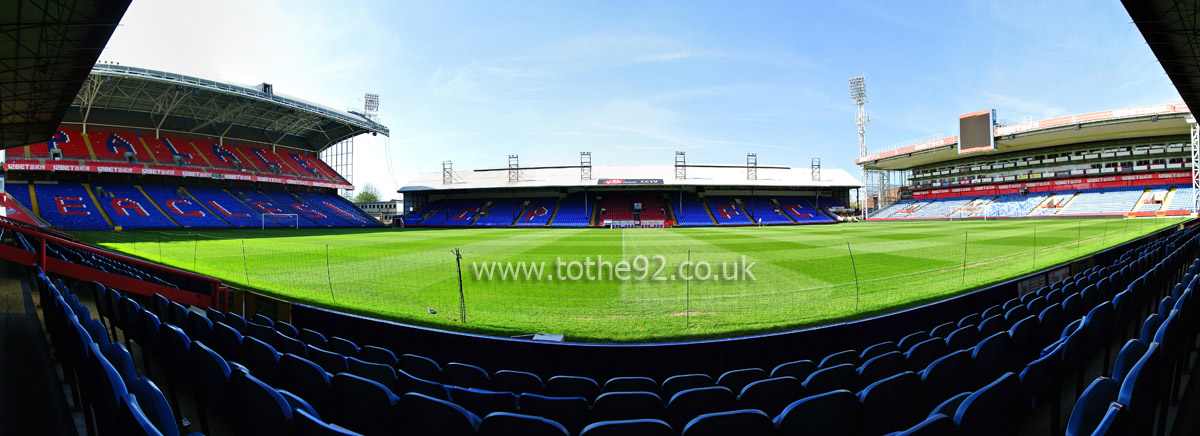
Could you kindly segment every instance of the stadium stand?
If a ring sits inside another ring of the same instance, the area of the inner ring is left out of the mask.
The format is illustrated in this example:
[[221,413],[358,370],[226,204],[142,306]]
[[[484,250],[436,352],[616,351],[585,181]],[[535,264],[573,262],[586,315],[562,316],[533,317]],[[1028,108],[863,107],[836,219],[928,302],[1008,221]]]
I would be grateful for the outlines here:
[[[966,434],[1009,434],[1038,425],[1035,410],[1049,407],[1050,433],[1089,434],[1094,427],[1119,425],[1125,434],[1149,434],[1163,422],[1181,376],[1189,368],[1196,330],[1194,323],[1183,322],[1195,308],[1191,292],[1199,267],[1196,226],[1135,246],[1112,260],[1029,294],[1050,307],[1034,315],[1006,320],[987,336],[975,324],[985,314],[1026,303],[1021,296],[974,314],[948,313],[954,333],[929,339],[944,346],[930,362],[909,373],[913,352],[897,358],[908,332],[881,332],[876,346],[809,357],[808,362],[822,362],[823,372],[783,363],[775,371],[811,373],[803,383],[790,376],[771,378],[759,368],[734,369],[714,376],[622,377],[609,380],[578,376],[530,377],[548,382],[510,384],[508,375],[528,372],[501,370],[470,377],[452,374],[449,368],[478,366],[436,360],[385,348],[356,345],[350,337],[336,346],[315,330],[305,336],[259,315],[249,322],[235,314],[209,310],[183,316],[188,309],[158,298],[144,309],[134,300],[119,298],[123,312],[112,305],[97,304],[95,318],[66,287],[39,275],[35,286],[49,304],[43,304],[52,343],[107,346],[110,336],[102,321],[132,338],[148,359],[168,363],[157,377],[179,387],[189,384],[209,413],[200,424],[208,429],[208,420],[222,420],[246,428],[259,428],[265,419],[286,430],[288,409],[301,409],[314,423],[370,433],[402,422],[405,429],[458,426],[468,435],[497,413],[526,415],[572,433],[644,421],[671,433],[709,426],[751,427],[714,418],[748,413],[778,426],[763,425],[763,434],[806,432],[825,434],[830,426],[856,434],[880,434],[936,427]],[[121,353],[61,353],[71,384],[125,386],[131,365],[107,363],[114,369],[71,371],[106,360],[135,361]],[[1161,321],[1135,335],[1152,341],[1148,347],[1135,337],[1109,365],[1108,349],[1124,340],[1139,314],[1154,312]],[[1088,361],[1095,361],[1116,384],[1095,381],[1088,389],[1075,388]],[[359,362],[332,376],[314,361],[318,355],[339,356],[341,361]],[[248,379],[260,390],[277,399],[260,403],[258,394],[208,397],[203,392],[244,390]],[[1067,423],[1056,413],[1061,387],[1078,397]],[[1072,301],[1085,301],[1090,308],[1065,317],[1050,316]],[[199,338],[218,330],[230,332],[231,342],[214,341],[211,347]],[[279,377],[286,364],[299,370],[314,376]],[[847,380],[816,378],[848,366]],[[421,413],[397,411],[398,398],[410,398],[403,408],[429,410]],[[255,409],[254,422],[239,417],[238,407]],[[688,377],[696,381],[679,392],[672,381]],[[360,361],[376,355],[386,357],[387,366]],[[180,368],[195,368],[200,377],[181,378]],[[542,396],[543,392],[580,394],[580,398]],[[256,361],[249,350],[264,350],[267,361]],[[275,349],[294,342],[293,352],[279,354]],[[1124,414],[1116,425],[1107,418],[1110,413]],[[1106,408],[1112,401],[1123,406],[1116,413]],[[178,409],[175,398],[158,402]],[[298,407],[291,398],[313,398]],[[850,390],[817,388],[830,383]],[[96,295],[109,295],[115,291],[99,288]],[[228,407],[218,407],[220,398],[229,398]],[[206,322],[190,322],[202,312]],[[621,386],[646,390],[626,393]],[[96,413],[97,425],[109,425]],[[676,392],[668,399],[656,393]],[[91,401],[109,401],[105,395]]]
[[483,201],[479,200],[449,200],[444,208],[427,218],[421,225],[432,226],[467,226],[474,220],[482,208]]
[[126,152],[133,154],[133,162],[153,162],[153,157],[149,156],[135,135],[92,130],[88,135],[96,160],[127,162]]
[[49,223],[62,229],[87,230],[112,230],[111,226],[96,206],[89,191],[80,184],[71,182],[60,182],[58,183],[35,183],[34,189],[40,215]]
[[511,199],[496,199],[485,202],[483,208],[485,212],[482,212],[480,217],[475,220],[471,225],[480,226],[509,226],[518,218],[518,214],[522,212],[519,208],[517,202]]
[[181,226],[186,227],[228,227],[231,225],[215,213],[207,208],[197,200],[188,195],[186,191],[177,186],[161,184],[142,184],[143,190],[155,204],[159,205],[165,213]]
[[207,162],[200,155],[191,142],[185,139],[177,138],[167,136],[163,136],[159,138],[143,138],[148,146],[155,159],[158,163],[166,165],[175,165],[177,156],[182,166],[197,166],[199,167],[208,166]]
[[419,224],[429,217],[433,213],[441,209],[444,205],[444,201],[439,200],[429,202],[422,207],[411,212],[405,215],[404,222],[406,226],[414,226]]
[[1164,208],[1165,211],[1189,211],[1192,206],[1194,193],[1193,188],[1189,186],[1190,187],[1181,187],[1175,188],[1168,202]]
[[632,194],[623,192],[615,192],[601,194],[602,199],[597,205],[600,209],[598,213],[598,222],[602,223],[609,220],[616,221],[632,221],[637,219],[632,206]]
[[161,212],[157,205],[144,195],[138,187],[134,185],[115,183],[96,183],[91,185],[92,190],[96,197],[97,201],[106,212],[113,224],[126,228],[173,228],[179,226]]
[[905,200],[896,202],[872,215],[870,219],[934,219],[948,217],[971,217],[975,218],[996,217],[1096,215],[1135,214],[1148,214],[1172,212],[1175,216],[1191,209],[1192,187],[1163,185],[1150,188],[1113,188],[1092,190],[1030,193],[1026,195],[1006,194],[993,197],[961,197],[926,200]]
[[[336,227],[352,225],[350,221],[337,216],[332,215],[319,206],[314,206],[308,201],[294,193],[281,190],[267,190],[265,189],[260,192],[278,204],[285,206],[288,210],[288,213],[295,213],[312,222],[317,226],[332,227]],[[301,221],[301,226],[306,225]]]
[[829,216],[813,207],[812,206],[809,198],[799,197],[779,197],[779,201],[785,211],[790,214],[792,219],[797,223],[826,223],[835,222]]
[[998,197],[993,201],[985,205],[977,212],[972,216],[979,217],[1012,216],[1025,216],[1036,206],[1044,201],[1048,195],[1038,195],[1032,194],[1024,196],[1017,194],[1006,194]]
[[1083,191],[1063,207],[1058,215],[1081,215],[1131,212],[1136,204],[1137,200],[1142,196],[1144,189],[1099,190]]
[[684,226],[711,226],[715,224],[706,207],[694,193],[686,192],[682,194],[682,201],[677,198],[673,202],[674,209],[679,225]]
[[311,192],[300,192],[298,195],[307,200],[318,208],[322,209],[332,216],[345,220],[351,225],[362,226],[379,225],[378,221],[373,218],[352,204],[346,199],[334,194]]
[[[209,186],[195,186],[186,188],[190,194],[212,212],[235,227],[257,227],[261,225],[260,214],[223,189]],[[267,226],[278,226],[272,221],[268,221]]]
[[553,199],[547,198],[537,198],[529,200],[528,207],[522,210],[520,217],[516,221],[515,225],[520,226],[546,226],[555,210],[556,203]]
[[783,210],[783,207],[776,205],[773,198],[757,196],[745,197],[745,204],[748,206],[746,211],[754,222],[764,224],[790,224],[795,222],[787,216]]
[[936,218],[947,217],[952,213],[965,206],[974,199],[972,198],[958,198],[954,199],[941,199],[933,201],[915,212],[909,215],[910,218]]
[[51,159],[54,154],[51,150],[58,149],[63,159],[87,160],[92,159],[90,148],[84,136],[79,130],[61,128],[54,133],[50,140],[44,143],[30,145],[22,148],[20,154],[33,159]]
[[745,214],[741,207],[735,204],[733,197],[723,196],[708,196],[706,199],[713,217],[719,225],[750,225],[752,222],[749,217]]
[[589,202],[585,199],[583,194],[568,195],[565,199],[560,200],[558,207],[552,219],[548,224],[552,227],[586,227],[590,224],[592,210],[595,206],[593,202]]
[[245,204],[255,213],[255,217],[261,220],[265,217],[267,227],[273,225],[281,227],[290,227],[297,224],[302,227],[308,227],[316,225],[311,220],[302,217],[298,220],[282,215],[294,213],[291,210],[277,203],[270,198],[258,191],[247,189],[230,189],[229,193]]

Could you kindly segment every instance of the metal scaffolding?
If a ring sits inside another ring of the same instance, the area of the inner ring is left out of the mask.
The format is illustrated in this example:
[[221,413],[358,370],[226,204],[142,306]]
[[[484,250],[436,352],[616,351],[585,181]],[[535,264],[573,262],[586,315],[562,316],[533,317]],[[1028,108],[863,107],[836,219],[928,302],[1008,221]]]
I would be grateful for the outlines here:
[[757,180],[757,172],[758,166],[757,161],[757,157],[756,153],[747,153],[746,170],[746,176],[747,180]]

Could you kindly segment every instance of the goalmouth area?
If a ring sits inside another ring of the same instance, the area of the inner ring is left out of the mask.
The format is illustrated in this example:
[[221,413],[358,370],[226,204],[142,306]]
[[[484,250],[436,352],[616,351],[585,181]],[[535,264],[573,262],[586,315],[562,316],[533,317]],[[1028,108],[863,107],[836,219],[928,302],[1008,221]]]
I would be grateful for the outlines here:
[[89,232],[76,233],[82,241],[217,278],[282,299],[417,325],[502,336],[556,332],[571,341],[654,342],[723,337],[787,330],[873,316],[923,304],[1067,262],[1180,223],[1183,219],[1118,219],[857,223],[832,226],[636,229],[369,229]]

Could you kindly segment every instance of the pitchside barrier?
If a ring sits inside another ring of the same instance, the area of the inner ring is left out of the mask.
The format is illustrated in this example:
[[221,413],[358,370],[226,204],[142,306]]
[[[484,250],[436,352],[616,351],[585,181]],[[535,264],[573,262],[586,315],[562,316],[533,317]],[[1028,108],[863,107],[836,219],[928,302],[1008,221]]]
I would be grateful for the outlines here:
[[[753,335],[735,338],[651,344],[631,344],[555,343],[454,332],[381,320],[295,303],[290,304],[291,323],[297,327],[317,329],[325,334],[354,339],[358,344],[369,344],[429,357],[441,362],[472,362],[485,356],[489,370],[516,369],[543,374],[564,374],[563,362],[570,362],[570,374],[602,379],[633,374],[658,378],[690,372],[716,374],[732,369],[761,366],[765,361],[778,363],[850,349],[860,350],[884,340],[898,340],[894,333],[929,330],[941,323],[959,320],[963,315],[979,312],[1018,296],[1031,280],[1040,282],[1061,276],[1065,267],[1073,275],[1093,265],[1110,264],[1131,248],[1159,239],[1182,227],[1197,224],[1196,219],[1179,226],[1169,228],[1069,262],[1048,265],[1038,271],[974,291],[909,309],[887,313],[864,319],[784,332]],[[273,312],[269,308],[241,307],[246,312]]]
[[[27,266],[41,265],[45,273],[61,275],[83,281],[96,281],[107,287],[146,296],[160,294],[172,301],[202,307],[211,307],[225,310],[228,306],[228,289],[222,284],[221,280],[107,251],[76,242],[58,234],[27,226],[0,216],[0,226],[10,243],[0,243],[0,258]],[[131,265],[169,280],[178,285],[178,289],[158,283],[148,282],[47,256],[47,243],[53,243],[69,249],[107,258],[115,262]],[[21,235],[32,245],[34,252],[18,246],[17,234]]]

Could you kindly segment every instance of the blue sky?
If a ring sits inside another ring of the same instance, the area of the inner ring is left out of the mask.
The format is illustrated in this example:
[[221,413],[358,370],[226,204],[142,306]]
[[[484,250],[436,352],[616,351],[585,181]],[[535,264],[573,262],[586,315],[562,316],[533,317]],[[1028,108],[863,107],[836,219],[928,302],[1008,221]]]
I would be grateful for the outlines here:
[[519,154],[523,165],[575,163],[580,151],[592,151],[594,164],[672,163],[674,150],[687,151],[693,163],[743,163],[747,152],[757,153],[761,164],[808,166],[812,157],[822,158],[824,168],[843,168],[856,175],[857,133],[846,79],[867,74],[869,150],[935,134],[956,135],[957,115],[993,107],[1001,120],[1042,119],[1102,110],[1182,101],[1121,5],[1116,1],[744,2],[646,2],[405,1],[341,2],[143,0],[134,2],[100,59],[243,84],[274,83],[276,91],[339,109],[359,107],[364,91],[381,94],[381,121],[391,129],[391,138],[359,138],[356,154],[356,184],[372,183],[389,196],[417,172],[440,171],[442,160],[452,159],[457,171],[506,165],[507,154]]

